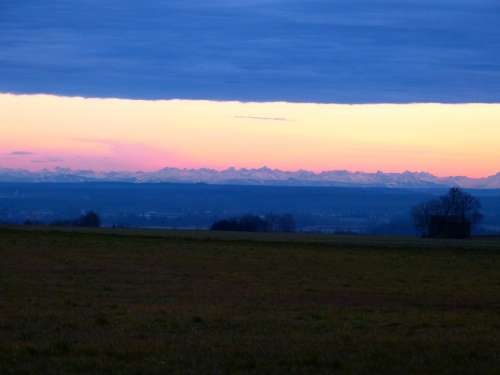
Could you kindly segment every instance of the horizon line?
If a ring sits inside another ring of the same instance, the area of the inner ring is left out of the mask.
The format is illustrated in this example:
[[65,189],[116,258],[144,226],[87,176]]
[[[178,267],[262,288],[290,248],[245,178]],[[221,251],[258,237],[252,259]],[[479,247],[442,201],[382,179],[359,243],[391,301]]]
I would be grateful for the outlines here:
[[157,173],[168,169],[182,171],[194,171],[207,170],[219,173],[225,172],[230,170],[241,171],[253,171],[266,170],[274,172],[289,173],[298,173],[303,172],[310,173],[314,175],[320,175],[326,173],[339,172],[343,172],[351,174],[367,174],[371,175],[382,174],[400,175],[409,174],[426,174],[433,177],[441,179],[452,178],[465,178],[475,180],[480,180],[498,176],[500,175],[500,171],[490,175],[484,175],[479,177],[475,177],[464,175],[438,175],[422,170],[383,171],[385,170],[370,171],[341,169],[326,169],[317,171],[308,169],[284,169],[269,167],[265,165],[258,167],[240,167],[230,166],[221,168],[211,167],[182,167],[166,166],[159,169],[146,170],[142,169],[111,169],[103,170],[65,167],[63,166],[48,167],[30,170],[25,168],[16,168],[2,167],[0,164],[0,173],[3,171],[9,171],[26,172],[31,174],[43,172],[49,172],[51,173],[64,170],[74,172],[90,172],[98,174],[115,173],[142,173],[146,174],[151,173]]

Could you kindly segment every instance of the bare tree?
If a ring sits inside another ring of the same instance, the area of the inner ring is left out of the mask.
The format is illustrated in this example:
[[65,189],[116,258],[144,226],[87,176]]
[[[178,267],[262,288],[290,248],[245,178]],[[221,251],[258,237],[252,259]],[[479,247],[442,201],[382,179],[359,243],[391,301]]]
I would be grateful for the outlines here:
[[482,214],[480,213],[481,205],[479,199],[457,187],[454,187],[449,190],[448,194],[441,197],[440,199],[444,216],[458,218],[464,222],[467,221],[474,225],[478,223],[482,218]]
[[443,214],[441,208],[441,203],[439,199],[434,199],[427,202],[421,203],[413,207],[411,213],[414,224],[417,231],[421,236],[425,237],[429,236],[429,231],[431,223],[431,218],[435,215]]
[[465,237],[470,234],[470,230],[482,220],[481,205],[479,199],[457,187],[453,187],[444,195],[438,198],[420,204],[414,207],[411,213],[415,227],[421,236],[436,236]]

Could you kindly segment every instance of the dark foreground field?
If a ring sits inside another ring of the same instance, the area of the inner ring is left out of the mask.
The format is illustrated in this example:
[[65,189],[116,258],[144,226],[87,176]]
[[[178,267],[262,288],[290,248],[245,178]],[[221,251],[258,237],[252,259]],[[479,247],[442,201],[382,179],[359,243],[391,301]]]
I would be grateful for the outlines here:
[[0,229],[0,373],[53,374],[97,373],[122,374],[176,373],[180,374],[291,373],[329,374],[334,373],[496,373],[500,368],[500,246],[499,240],[438,241],[333,237],[225,235],[204,233],[120,232],[65,232],[17,229]]

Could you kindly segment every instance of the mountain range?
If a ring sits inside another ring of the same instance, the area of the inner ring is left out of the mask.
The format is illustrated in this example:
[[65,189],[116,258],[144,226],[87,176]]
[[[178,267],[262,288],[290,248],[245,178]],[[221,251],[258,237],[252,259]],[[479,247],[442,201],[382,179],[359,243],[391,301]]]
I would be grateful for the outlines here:
[[416,172],[388,173],[380,172],[372,173],[341,170],[327,171],[317,173],[305,170],[291,171],[285,171],[264,167],[257,169],[237,169],[232,167],[224,170],[217,170],[205,168],[193,169],[167,168],[151,172],[137,171],[133,172],[125,171],[114,171],[100,172],[89,170],[76,170],[65,168],[44,169],[39,171],[32,171],[17,169],[0,168],[0,182],[120,182],[143,183],[196,183],[219,184],[311,186],[381,187],[398,188],[435,188],[453,186],[474,189],[500,189],[500,173],[485,178],[473,178],[462,176],[438,177],[426,172]]

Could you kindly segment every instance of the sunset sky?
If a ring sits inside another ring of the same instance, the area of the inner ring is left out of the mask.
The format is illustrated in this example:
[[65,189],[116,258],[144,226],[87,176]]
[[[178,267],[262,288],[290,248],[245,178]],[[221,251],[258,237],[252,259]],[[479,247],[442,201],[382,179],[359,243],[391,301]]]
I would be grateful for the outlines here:
[[178,100],[162,101],[146,101],[115,99],[92,99],[39,96],[0,95],[0,128],[2,135],[0,142],[1,163],[10,167],[30,169],[50,168],[58,166],[104,170],[115,169],[158,169],[166,166],[226,168],[230,166],[243,167],[259,167],[264,165],[288,170],[303,169],[319,170],[341,169],[371,171],[425,170],[440,175],[459,175],[482,176],[496,173],[499,169],[500,105],[486,104],[453,105],[435,104],[338,105],[334,104],[254,103]]
[[145,2],[109,0],[26,2],[7,0],[0,2],[0,168],[39,169],[61,167],[101,170],[153,170],[165,167],[256,168],[264,166],[289,170],[306,169],[316,171],[342,169],[372,172],[426,171],[438,175],[488,176],[500,172],[500,2],[491,0],[411,0],[407,1],[339,0],[221,0],[207,1],[181,0]]

